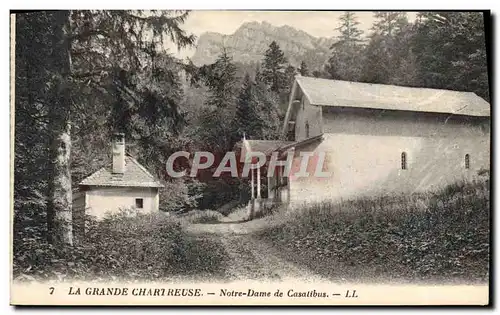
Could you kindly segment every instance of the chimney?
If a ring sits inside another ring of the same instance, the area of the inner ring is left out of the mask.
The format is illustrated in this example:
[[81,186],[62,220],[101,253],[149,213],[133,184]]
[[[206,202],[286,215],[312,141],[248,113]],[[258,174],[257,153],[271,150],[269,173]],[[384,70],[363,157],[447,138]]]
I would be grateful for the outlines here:
[[125,138],[124,140],[125,135],[122,133],[114,133],[112,140],[112,173],[117,174],[123,174],[125,170]]

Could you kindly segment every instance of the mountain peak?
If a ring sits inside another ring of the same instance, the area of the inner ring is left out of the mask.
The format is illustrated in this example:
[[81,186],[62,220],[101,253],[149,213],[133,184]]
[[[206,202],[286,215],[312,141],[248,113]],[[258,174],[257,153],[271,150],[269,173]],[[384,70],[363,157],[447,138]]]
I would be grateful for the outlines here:
[[274,27],[273,25],[265,21],[260,22],[258,21],[251,21],[249,22],[245,22],[238,28],[270,28]]
[[235,61],[245,63],[261,62],[267,49],[272,41],[276,41],[292,65],[297,66],[304,60],[311,65],[311,68],[319,67],[328,59],[329,49],[334,39],[316,38],[302,30],[298,30],[288,25],[276,26],[264,21],[260,22],[256,21],[244,22],[232,35],[223,35],[218,33],[210,32],[203,33],[199,38],[196,50],[192,58],[193,62],[198,65],[209,64],[214,62],[224,47],[231,52]]

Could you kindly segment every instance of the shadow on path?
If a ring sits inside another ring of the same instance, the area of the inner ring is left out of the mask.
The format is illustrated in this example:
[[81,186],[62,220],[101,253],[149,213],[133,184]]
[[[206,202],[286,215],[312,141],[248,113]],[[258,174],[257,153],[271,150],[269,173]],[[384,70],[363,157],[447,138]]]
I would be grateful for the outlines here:
[[238,224],[247,222],[252,221],[249,219],[239,219],[241,220],[226,221],[208,222],[204,224],[211,224],[215,225],[224,224]]

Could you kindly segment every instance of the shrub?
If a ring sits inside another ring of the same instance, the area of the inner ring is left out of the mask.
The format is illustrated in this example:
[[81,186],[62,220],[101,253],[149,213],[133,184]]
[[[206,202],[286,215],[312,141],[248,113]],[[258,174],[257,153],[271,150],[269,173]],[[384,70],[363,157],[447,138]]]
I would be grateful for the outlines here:
[[112,215],[101,221],[97,221],[92,218],[87,217],[85,239],[77,245],[60,250],[55,248],[41,239],[25,239],[22,248],[15,252],[14,259],[14,277],[19,280],[56,279],[108,280],[112,279],[129,280],[156,280],[168,278],[174,275],[213,274],[224,275],[224,251],[222,245],[215,240],[200,240],[187,235],[182,229],[179,221],[164,213],[140,214],[132,217],[125,212]]
[[198,201],[202,196],[202,192],[205,186],[206,185],[194,179],[188,178],[177,178],[170,181],[162,181],[164,187],[159,190],[160,210],[167,212],[172,212],[187,209],[193,209],[197,207]]
[[419,194],[365,198],[335,203],[327,202],[307,206],[282,216],[283,220],[279,226],[262,232],[260,237],[286,249],[290,257],[297,257],[297,261],[325,275],[336,278],[340,277],[358,279],[376,278],[380,279],[443,280],[458,279],[466,281],[485,281],[488,276],[489,246],[489,181],[469,183],[460,183],[449,186],[439,191]]
[[224,217],[220,212],[212,210],[193,210],[186,213],[179,215],[179,217],[182,221],[194,224],[199,223],[215,223],[220,222],[220,220]]

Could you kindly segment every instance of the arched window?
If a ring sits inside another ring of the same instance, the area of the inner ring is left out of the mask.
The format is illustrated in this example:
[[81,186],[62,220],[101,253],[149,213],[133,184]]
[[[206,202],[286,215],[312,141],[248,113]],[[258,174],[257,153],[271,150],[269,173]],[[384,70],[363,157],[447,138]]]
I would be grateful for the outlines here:
[[470,156],[469,154],[465,154],[464,161],[465,159],[465,169],[470,169]]
[[310,123],[306,122],[305,127],[306,134],[306,138],[309,138],[309,124]]
[[402,152],[401,155],[401,168],[402,170],[406,170],[407,168],[407,154],[406,152]]

